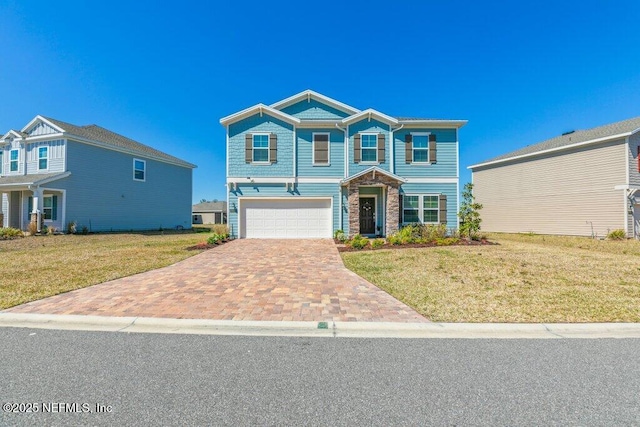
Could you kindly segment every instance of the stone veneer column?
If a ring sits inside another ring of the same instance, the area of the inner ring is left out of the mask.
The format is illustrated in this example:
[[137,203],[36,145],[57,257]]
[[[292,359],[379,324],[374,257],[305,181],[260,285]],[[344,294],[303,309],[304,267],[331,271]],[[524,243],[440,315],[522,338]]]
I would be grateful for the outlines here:
[[386,235],[388,236],[395,232],[399,230],[399,188],[392,186],[388,186],[386,205]]
[[351,182],[348,187],[348,202],[349,224],[349,231],[348,235],[350,238],[357,234],[359,234],[360,230],[359,223],[359,184]]

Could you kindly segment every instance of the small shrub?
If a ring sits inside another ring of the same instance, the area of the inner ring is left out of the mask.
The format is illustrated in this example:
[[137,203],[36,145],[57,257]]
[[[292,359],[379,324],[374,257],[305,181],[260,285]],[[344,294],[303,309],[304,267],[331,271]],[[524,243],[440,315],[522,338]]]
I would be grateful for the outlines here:
[[435,240],[435,244],[439,246],[448,246],[457,244],[460,240],[458,238],[450,237],[447,237],[443,238],[439,238]]
[[607,236],[607,239],[612,240],[625,240],[626,238],[626,234],[624,230],[622,229],[617,229],[609,232]]
[[402,240],[400,237],[398,232],[396,232],[387,237],[387,241],[392,245],[400,245],[402,244]]
[[401,244],[407,244],[416,243],[420,238],[420,231],[419,226],[408,225],[400,229],[398,233],[398,237],[400,238]]
[[369,244],[369,240],[365,237],[361,236],[360,234],[356,234],[353,238],[349,243],[350,246],[354,248],[359,250],[364,248],[365,247]]
[[34,222],[30,222],[27,228],[27,230],[29,233],[29,234],[33,236],[34,235],[37,233],[37,224]]
[[75,234],[77,231],[77,225],[75,221],[72,221],[67,224],[66,230],[67,234]]
[[49,234],[49,227],[45,225],[43,225],[41,230],[41,234],[45,235]]
[[81,232],[83,235],[87,235],[89,232],[89,230],[87,226],[82,226],[81,231]]
[[374,249],[382,247],[385,243],[384,239],[375,239],[371,241],[371,245]]
[[224,240],[224,236],[223,236],[219,234],[215,233],[207,239],[207,243],[211,245],[218,244],[222,243],[222,240]]
[[347,236],[344,232],[343,230],[336,230],[336,232],[334,232],[334,238],[340,242],[343,243],[347,240]]
[[229,229],[227,225],[225,224],[216,224],[212,226],[212,231],[216,234],[223,236],[226,238],[229,236]]
[[[54,235],[57,231],[57,229],[55,227],[51,226],[47,228],[47,233],[50,235]],[[44,233],[44,230],[43,231]]]
[[24,237],[24,233],[20,230],[15,228],[8,227],[6,228],[0,228],[0,240],[10,240],[19,238]]
[[420,235],[420,239],[426,243],[431,243],[436,241],[439,239],[443,239],[447,237],[448,233],[446,225],[444,224],[435,225],[431,224],[426,224],[424,225],[417,226]]

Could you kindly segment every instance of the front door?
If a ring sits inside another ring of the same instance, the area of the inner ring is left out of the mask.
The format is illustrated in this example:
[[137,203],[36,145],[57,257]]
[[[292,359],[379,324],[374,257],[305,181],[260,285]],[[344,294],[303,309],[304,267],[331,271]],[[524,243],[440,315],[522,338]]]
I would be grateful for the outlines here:
[[375,234],[375,198],[371,197],[365,198],[363,197],[359,199],[360,234]]
[[21,218],[20,214],[21,210],[21,204],[22,200],[20,191],[11,191],[9,198],[9,227],[21,229]]

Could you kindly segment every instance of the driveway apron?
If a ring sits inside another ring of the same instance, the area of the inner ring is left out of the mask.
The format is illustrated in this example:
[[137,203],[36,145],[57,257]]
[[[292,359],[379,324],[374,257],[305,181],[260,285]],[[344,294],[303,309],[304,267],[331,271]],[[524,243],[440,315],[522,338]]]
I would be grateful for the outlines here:
[[171,266],[111,281],[7,309],[5,312],[86,315],[240,320],[427,322],[425,318],[412,309],[349,270],[344,265],[332,240],[244,240],[236,240],[192,257]]

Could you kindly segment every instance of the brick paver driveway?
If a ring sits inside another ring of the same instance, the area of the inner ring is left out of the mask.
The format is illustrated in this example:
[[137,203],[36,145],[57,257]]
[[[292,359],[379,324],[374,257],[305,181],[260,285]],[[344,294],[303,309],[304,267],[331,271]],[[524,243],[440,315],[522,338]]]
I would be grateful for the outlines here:
[[412,309],[344,267],[336,248],[331,240],[236,240],[195,256],[171,266],[104,283],[11,308],[6,312],[61,314],[247,320],[344,321],[377,321],[422,322],[428,321]]

